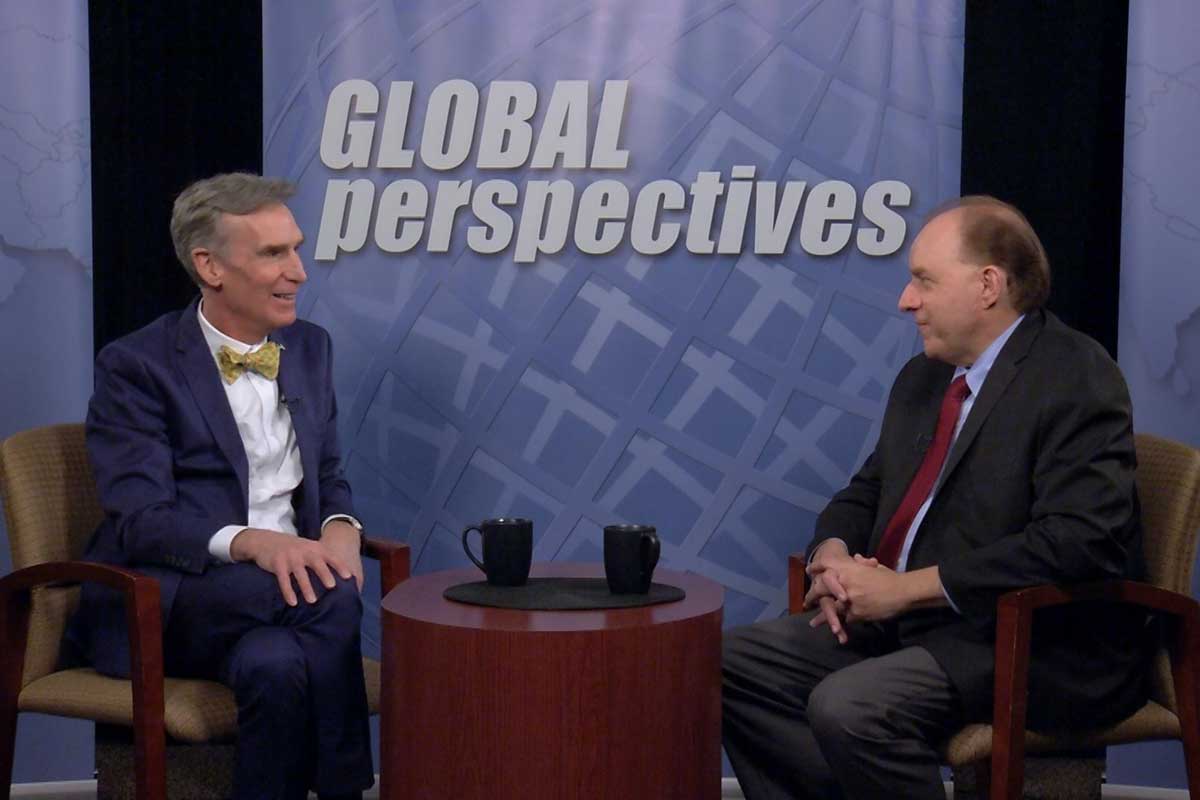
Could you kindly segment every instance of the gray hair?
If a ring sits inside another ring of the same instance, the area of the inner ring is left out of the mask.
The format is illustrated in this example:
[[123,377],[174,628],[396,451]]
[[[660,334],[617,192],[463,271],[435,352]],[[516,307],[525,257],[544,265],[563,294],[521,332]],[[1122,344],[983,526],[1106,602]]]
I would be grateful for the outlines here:
[[282,204],[294,194],[295,186],[284,179],[268,178],[249,173],[238,172],[221,174],[192,183],[179,194],[174,203],[170,223],[170,232],[177,257],[192,280],[200,287],[204,287],[192,261],[192,250],[200,246],[218,250],[225,244],[218,224],[222,214],[242,215],[251,213],[269,205]]

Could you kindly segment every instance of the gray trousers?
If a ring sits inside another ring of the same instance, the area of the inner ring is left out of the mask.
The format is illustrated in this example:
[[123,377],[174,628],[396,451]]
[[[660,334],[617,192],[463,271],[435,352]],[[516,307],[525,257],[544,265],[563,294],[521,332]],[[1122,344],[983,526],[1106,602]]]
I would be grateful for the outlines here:
[[942,669],[923,647],[900,648],[887,624],[848,625],[849,643],[840,646],[827,627],[810,628],[811,612],[726,631],[723,648],[723,742],[747,800],[781,800],[791,798],[870,800],[889,798],[945,800],[936,745],[963,724],[956,693]]

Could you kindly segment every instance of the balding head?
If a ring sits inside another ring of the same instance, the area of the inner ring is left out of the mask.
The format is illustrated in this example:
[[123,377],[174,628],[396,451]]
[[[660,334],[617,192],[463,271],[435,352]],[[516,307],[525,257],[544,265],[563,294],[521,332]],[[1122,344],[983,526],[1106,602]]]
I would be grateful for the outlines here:
[[951,213],[958,225],[960,238],[959,256],[963,262],[979,266],[995,265],[1008,275],[1010,302],[1019,313],[1042,307],[1049,297],[1051,280],[1049,264],[1043,245],[1025,216],[1013,205],[987,195],[969,195],[952,201],[935,210],[930,220]]

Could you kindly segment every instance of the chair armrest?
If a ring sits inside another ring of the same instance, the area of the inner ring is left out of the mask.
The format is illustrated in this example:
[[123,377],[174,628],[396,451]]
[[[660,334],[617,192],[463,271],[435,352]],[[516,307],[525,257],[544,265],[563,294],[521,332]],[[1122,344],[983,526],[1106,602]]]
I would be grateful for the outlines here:
[[90,581],[100,583],[121,593],[125,604],[131,658],[130,675],[132,690],[136,758],[142,763],[157,766],[137,771],[137,797],[165,797],[165,751],[162,623],[158,580],[122,568],[80,561],[42,563],[14,571],[0,579],[0,717],[15,716],[22,681],[33,588]]
[[804,553],[793,553],[788,556],[788,614],[795,614],[803,610],[804,598],[807,592],[808,577],[806,571],[806,559]]
[[1140,606],[1147,609],[1182,616],[1200,611],[1200,603],[1191,597],[1150,584],[1127,580],[1110,580],[1073,586],[1043,585],[1011,591],[1001,596],[997,604],[1000,609],[1011,607],[1019,613],[1031,612],[1037,609],[1083,602],[1116,601]]
[[410,577],[411,553],[410,545],[363,536],[363,554],[380,562],[381,576],[381,597],[386,596],[396,585]]
[[91,562],[79,561],[45,562],[20,569],[0,578],[0,596],[5,596],[12,592],[25,591],[44,586],[66,585],[88,581],[103,584],[128,596],[135,591],[139,581],[148,581],[157,588],[157,581],[124,568]]
[[1033,612],[1038,609],[1087,602],[1123,602],[1170,615],[1178,622],[1171,643],[1172,667],[1181,724],[1196,726],[1198,717],[1196,669],[1200,667],[1200,604],[1193,598],[1149,584],[1125,580],[1112,580],[1073,586],[1043,585],[1010,591],[998,599],[995,641],[995,668],[992,759],[993,797],[1000,797],[1000,773],[1006,771],[1013,777],[1010,786],[1021,787],[1020,766],[1024,757],[1024,736],[1028,698],[1028,675]]

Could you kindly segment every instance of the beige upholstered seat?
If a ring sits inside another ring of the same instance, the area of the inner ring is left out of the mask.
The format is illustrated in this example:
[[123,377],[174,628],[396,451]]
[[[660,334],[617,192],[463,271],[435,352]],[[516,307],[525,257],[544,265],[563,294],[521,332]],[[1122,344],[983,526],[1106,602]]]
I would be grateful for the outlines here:
[[[86,719],[109,724],[131,726],[133,710],[131,682],[106,677],[89,668],[77,668],[51,673],[26,685],[19,696],[19,710]],[[209,681],[168,678],[164,679],[165,712],[164,718],[167,737],[182,742],[198,743],[231,740],[236,733],[236,704],[232,692],[225,686]],[[370,711],[378,713],[380,690],[380,663],[372,659],[364,659],[364,668]]]
[[[65,570],[81,555],[87,540],[102,518],[85,449],[82,424],[49,426],[14,435],[0,444],[0,491],[3,495],[14,573],[0,579],[1,616],[0,635],[0,800],[6,800],[10,787],[16,714],[19,710],[94,720],[104,725],[132,727],[138,717],[132,681],[107,678],[88,668],[57,670],[63,631],[80,598],[78,585],[39,585],[30,592],[17,585],[35,566],[52,572],[60,566]],[[163,690],[162,726],[171,742],[193,744],[231,741],[236,733],[236,706],[231,689],[210,681],[161,678]],[[370,540],[365,551],[382,561],[384,593],[408,575],[408,546]],[[20,626],[16,615],[22,593],[31,597],[23,666],[16,662],[21,643],[13,631]],[[366,658],[364,665],[370,709],[374,714],[379,707],[380,669],[378,662]]]

